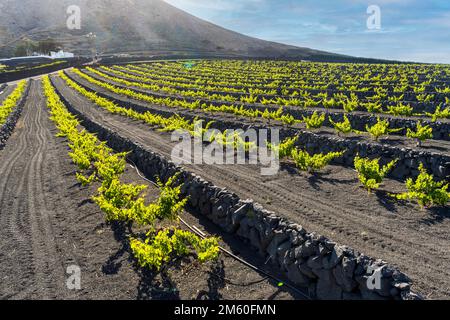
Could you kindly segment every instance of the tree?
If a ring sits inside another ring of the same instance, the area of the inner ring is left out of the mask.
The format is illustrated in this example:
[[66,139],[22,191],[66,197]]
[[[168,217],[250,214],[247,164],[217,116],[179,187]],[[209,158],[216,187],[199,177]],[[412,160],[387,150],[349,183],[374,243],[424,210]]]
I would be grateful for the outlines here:
[[50,39],[42,40],[44,41],[39,41],[37,47],[38,52],[49,55],[50,51],[57,51],[59,47],[59,45],[55,40],[48,38]]
[[15,56],[28,56],[32,54],[37,48],[37,44],[31,40],[25,40],[21,42],[16,46],[14,53]]

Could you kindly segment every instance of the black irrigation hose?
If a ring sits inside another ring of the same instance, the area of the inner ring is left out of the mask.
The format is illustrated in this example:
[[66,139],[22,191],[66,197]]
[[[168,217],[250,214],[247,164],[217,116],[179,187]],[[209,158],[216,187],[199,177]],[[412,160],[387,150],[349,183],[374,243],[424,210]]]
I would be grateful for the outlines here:
[[[268,278],[274,279],[278,283],[283,285],[299,294],[305,298],[311,301],[311,297],[307,295],[295,287],[287,283],[265,271],[253,265],[241,258],[232,253],[228,250],[224,248],[219,246],[220,251],[228,255],[234,259],[266,277],[261,280],[262,282]],[[190,225],[180,217],[180,221],[189,229],[203,239],[207,236],[200,230],[194,226]],[[139,170],[136,165],[131,159],[127,158],[128,161],[132,163],[132,167],[136,170],[137,174],[144,180],[156,186],[158,186],[156,183],[150,180],[143,176],[143,175]]]
[[225,283],[229,284],[233,286],[244,287],[248,287],[248,286],[260,283],[268,279],[269,277],[266,276],[261,278],[262,279],[246,283],[236,283],[227,278],[210,271],[208,271],[209,274],[221,279],[225,281]]

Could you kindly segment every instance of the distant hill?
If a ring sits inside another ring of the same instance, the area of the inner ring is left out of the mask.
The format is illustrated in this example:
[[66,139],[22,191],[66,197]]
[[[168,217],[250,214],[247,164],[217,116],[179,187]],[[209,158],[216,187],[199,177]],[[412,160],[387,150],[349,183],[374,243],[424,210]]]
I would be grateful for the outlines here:
[[[0,57],[13,55],[17,47],[28,40],[39,41],[53,39],[65,50],[81,55],[91,55],[94,51],[94,47],[101,53],[107,54],[128,53],[152,53],[165,52],[237,56],[307,59],[334,61],[354,59],[350,57],[311,49],[292,46],[266,41],[246,36],[223,28],[193,16],[160,0],[0,0]],[[69,5],[78,5],[81,9],[81,30],[69,30],[66,26],[67,15],[66,10]],[[96,40],[89,39],[86,35],[92,32],[97,36]]]

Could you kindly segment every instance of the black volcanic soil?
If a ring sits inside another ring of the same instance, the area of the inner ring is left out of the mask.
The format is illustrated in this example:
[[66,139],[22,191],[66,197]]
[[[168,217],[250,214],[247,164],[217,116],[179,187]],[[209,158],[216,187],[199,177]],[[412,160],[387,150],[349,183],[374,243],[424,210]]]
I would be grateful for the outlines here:
[[[330,166],[323,174],[315,176],[297,172],[289,166],[284,167],[276,176],[262,177],[258,166],[238,165],[227,166],[193,165],[185,165],[186,169],[221,187],[225,187],[239,195],[243,199],[250,198],[294,222],[300,223],[308,230],[322,234],[341,244],[348,245],[370,256],[382,259],[398,267],[412,278],[414,282],[413,288],[431,299],[448,299],[450,295],[450,214],[448,207],[437,210],[422,210],[416,205],[390,201],[384,191],[395,192],[405,191],[402,183],[392,180],[386,180],[381,192],[369,196],[361,187],[353,170],[338,166]],[[150,130],[146,124],[117,115],[113,115],[95,106],[66,85],[61,79],[55,78],[57,86],[69,102],[77,109],[106,127],[169,158],[174,144],[170,142],[170,134],[164,134]]]
[[[233,259],[222,254],[218,262],[201,265],[189,258],[174,263],[168,270],[167,276],[156,275],[136,267],[125,241],[128,232],[122,226],[105,224],[102,212],[89,199],[95,192],[96,186],[81,189],[75,178],[75,168],[67,154],[68,150],[65,140],[56,137],[56,128],[49,118],[40,83],[35,81],[32,85],[22,116],[4,150],[0,151],[0,274],[0,299],[257,299],[286,299],[303,298],[298,293],[290,292]],[[240,242],[224,234],[222,245],[249,261],[271,272],[260,257],[255,257],[252,251]],[[69,291],[66,286],[67,277],[66,268],[70,265],[81,266],[81,291]],[[191,224],[199,227],[209,234],[222,235],[219,231],[205,221],[201,221],[185,212],[182,217]],[[138,183],[145,183],[132,167],[128,165],[124,179]],[[149,197],[156,197],[157,189],[149,185]]]

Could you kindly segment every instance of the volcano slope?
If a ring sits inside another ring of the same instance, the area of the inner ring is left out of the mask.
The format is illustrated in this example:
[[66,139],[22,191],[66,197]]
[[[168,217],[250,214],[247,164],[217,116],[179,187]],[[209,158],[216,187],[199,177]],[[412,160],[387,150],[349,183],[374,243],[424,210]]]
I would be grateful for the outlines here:
[[[355,58],[347,56],[256,39],[224,28],[196,17],[161,0],[24,0],[20,1],[10,0],[0,0],[0,56],[8,57],[13,55],[16,48],[28,40],[37,41],[52,39],[67,51],[73,52],[77,55],[91,55],[94,49],[101,53],[108,54],[131,53],[150,55],[165,52],[174,54],[207,56],[282,57],[290,57],[301,59],[355,60]],[[67,11],[71,5],[80,7],[81,19],[81,29],[70,30],[67,26]],[[97,36],[95,42],[85,35],[92,33]]]

